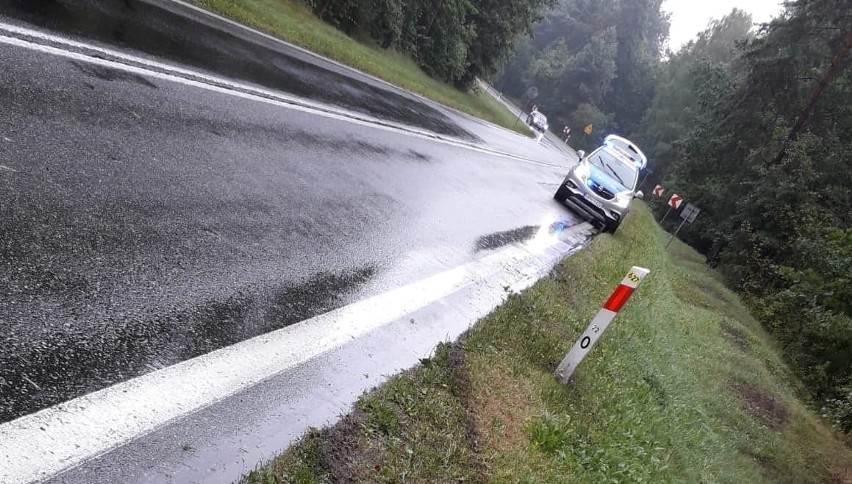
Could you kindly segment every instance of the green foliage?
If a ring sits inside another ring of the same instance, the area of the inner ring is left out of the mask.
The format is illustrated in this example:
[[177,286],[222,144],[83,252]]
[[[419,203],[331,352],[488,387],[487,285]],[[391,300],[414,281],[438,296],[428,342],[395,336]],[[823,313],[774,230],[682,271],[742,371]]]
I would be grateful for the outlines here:
[[617,18],[616,28],[617,34],[616,73],[606,97],[603,110],[614,114],[614,129],[625,134],[635,132],[653,97],[661,48],[668,35],[669,23],[666,15],[661,14],[662,0],[633,0],[622,2],[622,9]]
[[[356,41],[329,23],[321,21],[310,7],[301,0],[192,0],[195,4],[244,24],[360,70],[435,101],[528,136],[530,131],[523,125],[515,122],[517,118],[497,100],[476,88],[461,90],[426,74],[408,53],[414,48],[406,44],[417,40],[416,24],[407,21],[398,26],[395,20],[400,13],[405,19],[422,14],[419,3],[396,0],[374,0],[386,2],[376,17],[377,21],[371,25],[371,33],[359,32],[367,41]],[[384,34],[397,46],[394,50],[382,49],[373,39],[381,40]]]
[[839,391],[835,392],[834,396],[826,399],[822,408],[823,416],[833,423],[836,428],[846,433],[847,437],[852,433],[852,383],[846,383],[840,387]]
[[[277,459],[273,465],[265,465],[255,469],[242,477],[238,483],[243,484],[317,484],[328,481],[327,477],[322,469],[323,435],[317,430],[310,430],[302,439],[299,445],[293,448],[291,452]],[[282,475],[280,468],[287,468],[287,473]]]
[[568,429],[570,429],[570,419],[566,416],[566,422],[562,422],[559,417],[547,413],[527,426],[530,434],[530,439],[534,447],[543,452],[551,454],[555,454],[560,451],[566,451],[571,440],[571,436]]
[[[699,34],[697,38],[676,52],[669,53],[669,58],[662,65],[651,107],[648,111],[635,139],[652,158],[653,169],[661,180],[674,162],[681,157],[680,144],[686,142],[686,136],[694,126],[701,107],[714,99],[709,95],[714,89],[725,91],[730,84],[731,63],[737,58],[736,44],[749,37],[752,21],[750,16],[744,12],[736,9],[721,20],[712,22],[709,28]],[[699,84],[708,86],[699,89]]]
[[[614,129],[628,135],[635,130],[652,100],[661,49],[668,34],[668,18],[661,10],[661,0],[561,0],[533,29],[533,39],[519,42],[514,56],[504,69],[498,83],[499,87],[515,97],[522,97],[529,86],[536,86],[541,93],[536,102],[556,126],[566,125],[579,134],[584,126],[593,123],[596,131],[592,144],[598,141],[601,132]],[[592,111],[587,106],[594,107],[595,118],[577,119],[574,115]]]
[[410,55],[426,73],[463,88],[472,88],[477,77],[492,76],[510,54],[518,38],[529,31],[541,8],[552,0],[418,0],[413,1],[393,0],[311,0],[307,2],[321,18],[351,35],[365,35],[375,40],[384,49],[392,48]]
[[368,417],[367,421],[364,425],[364,430],[369,434],[373,434],[377,432],[386,435],[388,435],[398,430],[400,424],[399,419],[394,410],[394,409],[380,401],[368,400],[361,403],[359,407]]
[[[466,0],[441,0],[435,11],[429,13],[430,18],[428,22],[429,28],[418,43],[418,50],[413,53],[424,71],[435,77],[460,85],[468,67],[468,50],[471,43],[475,41],[475,31],[473,25],[467,17],[473,6]],[[472,77],[471,82],[467,87],[472,86]]]
[[590,151],[600,144],[597,136],[593,135],[586,135],[583,129],[586,125],[591,124],[595,127],[606,126],[610,123],[610,118],[594,105],[587,103],[582,103],[570,115],[568,125],[572,130],[573,134],[572,139],[574,140],[572,143],[575,148]]
[[680,234],[692,245],[708,255],[711,264],[718,266],[730,284],[743,293],[781,344],[817,402],[825,403],[826,411],[846,433],[852,428],[852,400],[847,389],[852,376],[852,245],[850,239],[852,176],[852,154],[847,145],[852,136],[852,78],[847,57],[820,96],[802,131],[791,134],[791,128],[811,99],[815,80],[823,74],[849,29],[849,1],[844,8],[832,0],[803,0],[786,4],[786,13],[764,28],[759,36],[750,35],[748,16],[736,10],[701,34],[698,39],[671,56],[664,66],[653,104],[643,122],[639,137],[669,192],[679,193],[705,210],[695,224]]

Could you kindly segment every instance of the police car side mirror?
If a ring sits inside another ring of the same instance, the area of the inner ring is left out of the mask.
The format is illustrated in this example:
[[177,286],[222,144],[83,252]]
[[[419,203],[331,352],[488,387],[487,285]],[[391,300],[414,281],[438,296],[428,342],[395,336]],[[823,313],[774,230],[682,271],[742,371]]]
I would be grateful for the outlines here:
[[634,194],[634,198],[643,199],[644,195],[645,194],[641,191],[638,191]]
[[585,155],[585,154],[584,150],[578,150],[577,153],[580,159],[583,159]]

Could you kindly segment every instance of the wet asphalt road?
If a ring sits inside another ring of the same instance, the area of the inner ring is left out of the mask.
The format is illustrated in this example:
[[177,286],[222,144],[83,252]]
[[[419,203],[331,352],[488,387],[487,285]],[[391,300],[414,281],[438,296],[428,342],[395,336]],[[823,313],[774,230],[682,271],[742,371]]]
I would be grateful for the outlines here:
[[476,140],[476,136],[462,129],[439,110],[403,92],[390,92],[384,84],[282,44],[239,29],[229,28],[221,22],[168,0],[0,0],[0,10],[9,20],[17,20],[55,32],[126,48],[195,68],[294,94],[301,97],[394,121],[427,129],[433,132]]
[[[11,46],[0,43],[0,343],[0,423],[105,386],[301,320],[469,260],[474,253],[525,238],[534,226],[571,215],[549,198],[569,163],[561,153],[551,153],[549,162],[565,162],[563,167],[527,163],[428,140]],[[499,139],[523,153],[542,149],[533,142],[446,112],[440,118]]]

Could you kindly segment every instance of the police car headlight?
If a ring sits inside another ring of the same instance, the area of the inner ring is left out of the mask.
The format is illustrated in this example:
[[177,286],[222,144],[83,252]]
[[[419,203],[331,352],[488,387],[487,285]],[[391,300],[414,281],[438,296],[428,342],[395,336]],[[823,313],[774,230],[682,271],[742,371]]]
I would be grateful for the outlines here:
[[629,193],[627,194],[620,194],[616,196],[615,200],[615,204],[620,207],[627,207],[632,199],[633,198]]
[[584,162],[582,162],[576,166],[574,170],[574,173],[580,180],[585,181],[588,177],[590,173],[589,166]]

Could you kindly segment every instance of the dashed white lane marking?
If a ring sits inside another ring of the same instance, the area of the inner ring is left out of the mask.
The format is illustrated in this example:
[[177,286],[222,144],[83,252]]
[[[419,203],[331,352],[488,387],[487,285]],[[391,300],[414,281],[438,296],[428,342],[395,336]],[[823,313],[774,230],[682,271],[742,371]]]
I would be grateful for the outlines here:
[[[469,286],[497,280],[517,290],[530,286],[540,275],[528,268],[543,261],[554,249],[564,255],[575,249],[561,241],[544,226],[538,235],[526,244],[509,246],[484,257],[427,278],[292,325],[89,394],[0,425],[0,483],[23,483],[44,480],[152,431],[165,423],[221,400],[263,380],[364,335]],[[591,231],[589,224],[580,224],[570,229],[575,233]]]
[[558,166],[473,143],[400,124],[330,105],[199,72],[106,48],[75,41],[40,31],[0,22],[0,30],[10,35],[0,35],[0,43],[28,49],[150,77],[271,104],[282,107],[396,133],[528,163],[547,166]]

